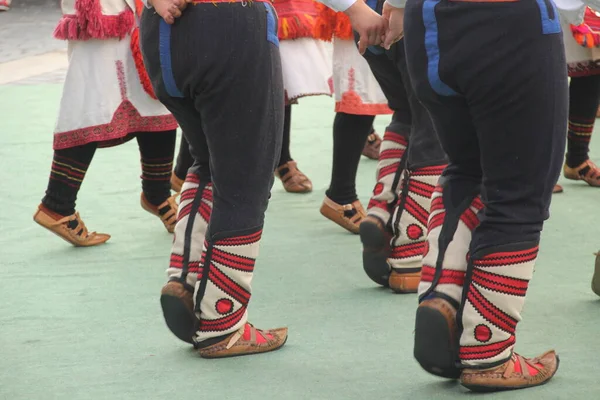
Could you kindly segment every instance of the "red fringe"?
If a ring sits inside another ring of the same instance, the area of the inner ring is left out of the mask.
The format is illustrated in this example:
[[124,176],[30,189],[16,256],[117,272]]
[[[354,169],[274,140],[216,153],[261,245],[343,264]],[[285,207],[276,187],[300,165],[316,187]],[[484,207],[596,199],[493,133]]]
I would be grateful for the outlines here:
[[117,38],[122,39],[131,32],[134,25],[134,16],[132,11],[128,8],[118,15],[102,15],[101,6],[99,0],[77,0],[75,7],[76,11],[75,15],[64,15],[59,22],[54,32],[54,37],[63,40],[80,40]]
[[141,83],[143,87],[145,92],[153,99],[157,99],[153,89],[152,84],[144,64],[143,58],[140,47],[139,34],[139,28],[136,27],[131,35],[131,39],[130,46],[135,64],[138,74]]
[[336,12],[322,4],[319,3],[317,6],[319,10],[319,14],[316,21],[314,29],[314,37],[321,40],[330,41],[335,37],[345,40],[354,39],[353,32],[349,18],[344,13]]
[[273,4],[277,13],[279,20],[278,36],[280,40],[286,40],[310,37],[314,37],[314,26],[319,13],[316,2],[312,0],[274,0]]

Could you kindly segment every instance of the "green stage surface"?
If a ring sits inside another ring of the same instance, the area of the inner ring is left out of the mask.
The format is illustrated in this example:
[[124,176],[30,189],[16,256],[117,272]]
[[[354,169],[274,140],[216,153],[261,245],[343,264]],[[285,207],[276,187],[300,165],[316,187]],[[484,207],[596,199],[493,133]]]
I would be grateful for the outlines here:
[[[280,351],[259,356],[207,361],[172,336],[163,323],[158,296],[164,281],[172,237],[166,233],[159,221],[139,207],[139,156],[135,142],[98,152],[80,193],[78,209],[90,229],[114,235],[107,245],[88,249],[75,249],[35,224],[31,218],[45,190],[52,156],[52,133],[62,88],[57,84],[27,86],[0,86],[0,161],[2,169],[0,228],[0,400],[102,399],[113,400],[190,399],[311,399],[386,399],[435,400],[464,398],[468,393],[457,384],[435,379],[419,369],[412,356],[415,295],[396,295],[374,286],[362,271],[360,240],[322,217],[318,211],[329,181],[331,163],[333,104],[330,98],[309,98],[293,109],[292,154],[303,171],[313,180],[315,191],[307,195],[287,194],[276,181],[253,285],[254,293],[250,309],[251,322],[260,327],[289,326],[289,343]],[[600,301],[589,289],[595,251],[600,248],[599,221],[600,191],[579,182],[563,182],[566,192],[554,197],[551,220],[545,226],[541,251],[518,336],[517,350],[532,356],[554,347],[561,356],[560,371],[548,385],[527,391],[488,395],[496,399],[599,399]],[[357,182],[362,202],[366,205],[373,184],[376,163],[362,158]],[[593,142],[592,158],[600,162],[600,137]],[[382,133],[388,117],[377,119],[377,130]]]

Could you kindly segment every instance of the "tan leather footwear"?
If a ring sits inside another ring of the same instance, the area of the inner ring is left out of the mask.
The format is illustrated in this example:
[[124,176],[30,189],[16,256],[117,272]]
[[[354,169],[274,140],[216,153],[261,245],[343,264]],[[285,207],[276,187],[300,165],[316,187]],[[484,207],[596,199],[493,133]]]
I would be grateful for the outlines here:
[[173,233],[175,226],[177,218],[178,205],[175,200],[177,196],[177,194],[170,197],[158,206],[154,206],[148,201],[142,192],[140,202],[143,209],[154,215],[159,217],[163,223],[165,227],[169,233]]
[[529,359],[514,353],[512,357],[505,363],[497,367],[482,370],[478,369],[464,369],[461,376],[460,381],[463,386],[475,392],[491,392],[509,390],[523,389],[538,386],[547,383],[555,374],[559,366],[559,358],[552,349],[538,357]]
[[102,244],[109,240],[111,236],[107,234],[92,232],[88,232],[87,228],[80,217],[78,212],[69,216],[64,217],[53,212],[43,205],[40,204],[33,218],[35,222],[52,232],[66,241],[77,247],[88,247]]
[[355,234],[359,234],[359,226],[362,220],[366,217],[366,213],[361,203],[357,200],[351,204],[341,205],[333,201],[326,196],[320,209],[321,214],[350,232]]
[[458,330],[456,320],[457,310],[446,299],[436,297],[422,301],[417,308],[415,328],[415,334],[414,357],[425,371],[440,377],[456,379],[461,375],[461,370],[457,367],[458,357]]
[[186,288],[181,282],[175,281],[170,281],[162,288],[160,300],[166,324],[173,334],[181,340],[188,343],[193,344],[193,336],[198,328],[199,322],[194,311],[193,288]]
[[363,149],[362,154],[370,159],[374,160],[378,160],[381,146],[382,140],[377,133],[374,132],[368,136],[367,140]]
[[282,181],[285,191],[292,193],[308,193],[312,191],[313,187],[312,183],[308,177],[299,170],[295,161],[290,161],[276,168],[275,175]]
[[564,190],[562,186],[558,184],[555,184],[553,189],[553,193],[555,194],[558,193],[562,193]]
[[287,342],[288,328],[280,328],[269,330],[261,330],[254,327],[247,322],[244,326],[218,343],[202,348],[198,350],[201,357],[206,358],[223,358],[263,353],[273,351],[282,347]]
[[171,188],[175,193],[180,193],[182,189],[182,186],[184,182],[185,181],[181,179],[174,173],[176,172],[172,172],[171,179],[170,178]]
[[391,252],[390,243],[393,234],[387,230],[385,224],[378,218],[371,216],[366,216],[361,222],[359,228],[360,237],[363,247],[363,268],[368,277],[376,283],[383,286],[388,286],[390,271],[390,267],[387,260]]
[[600,252],[596,253],[595,252],[596,257],[594,274],[592,280],[592,291],[599,296],[600,296]]
[[591,186],[600,187],[600,168],[594,164],[591,160],[587,160],[577,167],[573,168],[568,167],[565,163],[563,170],[563,174],[565,178],[573,180],[583,180]]
[[392,269],[390,274],[388,283],[391,290],[397,293],[403,294],[410,293],[417,293],[418,286],[420,282],[421,272],[409,272],[405,273]]

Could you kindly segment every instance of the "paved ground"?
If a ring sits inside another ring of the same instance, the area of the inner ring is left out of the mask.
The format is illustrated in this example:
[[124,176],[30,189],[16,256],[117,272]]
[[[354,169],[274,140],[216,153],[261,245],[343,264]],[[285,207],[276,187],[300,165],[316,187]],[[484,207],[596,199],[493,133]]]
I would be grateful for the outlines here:
[[55,27],[61,15],[59,4],[57,0],[14,0],[12,9],[8,12],[0,13],[0,84],[21,84],[60,83],[64,78],[67,63],[66,56],[66,42],[54,39],[52,35]]

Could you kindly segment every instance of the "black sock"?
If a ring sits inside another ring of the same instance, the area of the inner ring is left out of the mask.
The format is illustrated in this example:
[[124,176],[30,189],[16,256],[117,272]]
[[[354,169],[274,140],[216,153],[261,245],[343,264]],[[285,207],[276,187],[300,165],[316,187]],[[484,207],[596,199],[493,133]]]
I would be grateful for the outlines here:
[[75,204],[78,192],[86,173],[95,153],[97,147],[97,143],[93,142],[85,145],[59,150],[55,150],[46,194],[42,200],[42,204],[52,211],[63,216],[68,216],[75,213]]
[[179,151],[174,169],[174,172],[177,177],[182,180],[185,180],[187,172],[194,162],[194,160],[190,152],[189,145],[183,134],[182,136]]
[[[278,167],[292,160],[290,152],[290,140],[291,118],[291,105],[286,105],[285,108],[284,118],[283,135],[281,154],[279,160]],[[285,172],[281,174],[285,176]]]
[[140,151],[141,158],[142,176],[141,174],[143,192],[147,200],[153,205],[157,206],[164,202],[171,194],[170,187],[170,179],[172,171],[176,136],[176,130],[171,131],[155,132],[143,132],[136,135]]
[[375,117],[367,115],[355,115],[338,112],[335,117],[333,128],[333,161],[331,182],[326,194],[330,199],[339,204],[350,204],[358,199],[356,192],[355,183],[358,166],[363,149],[368,136],[371,132],[373,122]]
[[571,78],[569,89],[569,116],[566,164],[572,168],[579,166],[588,159],[589,145],[595,121],[600,98],[600,75],[594,75],[592,76]]

